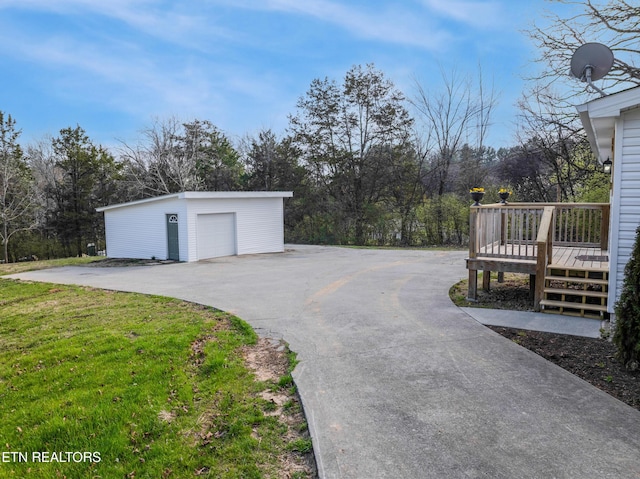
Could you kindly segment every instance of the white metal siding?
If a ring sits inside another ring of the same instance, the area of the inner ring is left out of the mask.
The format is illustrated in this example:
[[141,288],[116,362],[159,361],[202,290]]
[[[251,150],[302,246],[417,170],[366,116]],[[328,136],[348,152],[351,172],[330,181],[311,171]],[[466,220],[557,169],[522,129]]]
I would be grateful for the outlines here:
[[[292,196],[292,192],[184,192],[170,195],[101,208],[105,216],[107,243],[107,254],[112,257],[151,258],[166,259],[168,251],[167,247],[166,214],[177,213],[179,220],[179,239],[180,261],[198,261],[198,215],[232,214],[235,219],[235,254],[244,254],[278,252],[284,251],[283,198]],[[206,249],[200,252],[203,256],[208,254]]]
[[615,302],[619,296],[624,278],[624,269],[630,257],[635,239],[635,232],[640,222],[640,109],[636,108],[621,115],[621,120],[616,128],[616,138],[621,140],[616,140],[614,163],[614,185],[619,185],[614,191],[611,208],[611,229],[610,272],[611,276],[608,309],[612,313]]
[[182,201],[175,199],[136,205],[104,211],[106,235],[107,255],[114,258],[138,258],[149,259],[153,257],[166,260],[168,251],[166,224],[166,214],[178,213],[179,223],[180,259],[187,258],[186,219],[186,210]]
[[239,254],[249,254],[263,252],[284,252],[283,208],[283,203],[282,199],[272,198],[252,200],[248,206],[242,213],[238,221],[238,232],[239,240],[238,244]]
[[203,259],[234,255],[236,254],[236,222],[234,213],[217,213],[213,214],[201,214],[197,215],[197,255],[198,259]]
[[236,255],[284,251],[283,208],[283,200],[280,196],[275,198],[222,198],[213,200],[209,199],[187,199],[188,205],[189,262],[198,260],[197,232],[198,215],[203,215],[219,213],[235,213],[236,232]]

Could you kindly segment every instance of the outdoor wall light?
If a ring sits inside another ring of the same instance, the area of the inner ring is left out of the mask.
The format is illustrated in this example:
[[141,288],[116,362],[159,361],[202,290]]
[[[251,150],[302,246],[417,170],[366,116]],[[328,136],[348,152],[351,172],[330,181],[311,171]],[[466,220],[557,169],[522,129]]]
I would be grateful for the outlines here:
[[603,163],[603,172],[607,174],[611,174],[612,170],[612,162],[608,157]]

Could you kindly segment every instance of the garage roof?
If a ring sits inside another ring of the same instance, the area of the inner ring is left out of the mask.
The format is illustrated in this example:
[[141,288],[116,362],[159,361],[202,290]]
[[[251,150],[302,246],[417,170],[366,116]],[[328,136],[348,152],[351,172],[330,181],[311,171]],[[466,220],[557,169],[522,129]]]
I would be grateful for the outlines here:
[[217,191],[213,192],[207,191],[197,191],[195,192],[184,192],[176,193],[155,197],[138,200],[130,202],[112,205],[96,208],[96,211],[101,212],[108,210],[164,200],[169,199],[230,199],[253,198],[285,198],[293,196],[293,192],[289,191],[237,191],[233,192],[223,191]]

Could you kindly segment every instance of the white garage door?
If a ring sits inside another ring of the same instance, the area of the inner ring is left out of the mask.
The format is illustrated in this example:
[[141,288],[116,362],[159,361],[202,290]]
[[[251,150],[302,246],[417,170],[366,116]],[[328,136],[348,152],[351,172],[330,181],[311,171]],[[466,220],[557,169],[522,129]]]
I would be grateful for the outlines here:
[[236,255],[236,240],[235,213],[225,213],[223,214],[202,214],[197,216],[197,247],[198,259],[204,259],[225,256]]

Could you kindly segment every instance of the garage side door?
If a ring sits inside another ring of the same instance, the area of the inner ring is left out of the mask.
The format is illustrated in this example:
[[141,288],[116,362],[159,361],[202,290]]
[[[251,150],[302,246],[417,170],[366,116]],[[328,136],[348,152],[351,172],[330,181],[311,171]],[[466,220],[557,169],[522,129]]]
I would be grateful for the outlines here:
[[204,259],[225,256],[236,255],[236,225],[234,213],[225,213],[223,214],[201,214],[197,216],[197,249],[198,259]]

